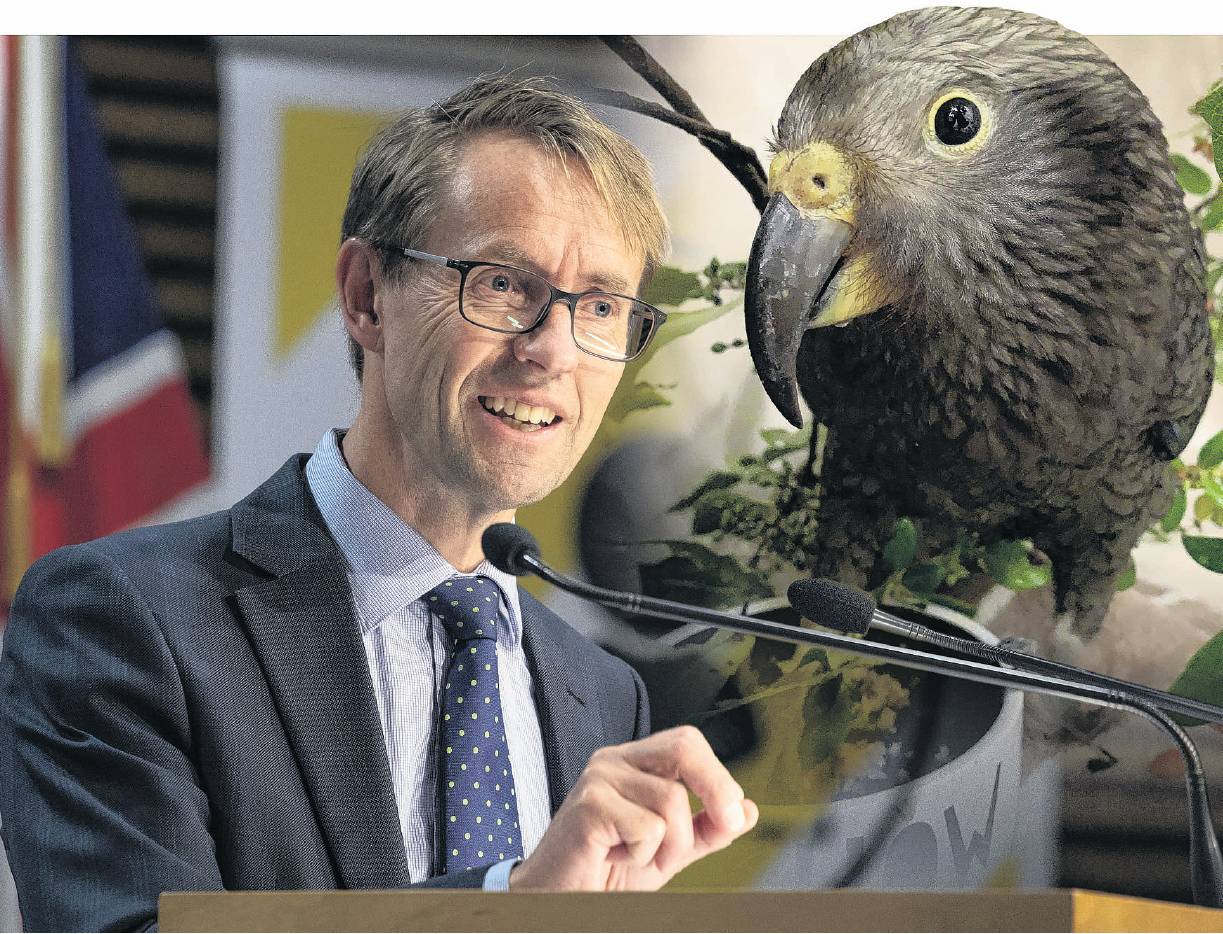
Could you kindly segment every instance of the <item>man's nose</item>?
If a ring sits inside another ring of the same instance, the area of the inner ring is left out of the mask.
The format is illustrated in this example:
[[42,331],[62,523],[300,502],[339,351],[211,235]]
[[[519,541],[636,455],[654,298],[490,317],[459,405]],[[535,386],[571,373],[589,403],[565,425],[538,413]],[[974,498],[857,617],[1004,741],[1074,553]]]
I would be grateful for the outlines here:
[[572,332],[572,312],[568,304],[562,299],[558,299],[553,304],[546,320],[537,328],[515,339],[516,354],[520,360],[533,362],[549,372],[562,373],[573,370],[579,362],[582,353],[575,343]]

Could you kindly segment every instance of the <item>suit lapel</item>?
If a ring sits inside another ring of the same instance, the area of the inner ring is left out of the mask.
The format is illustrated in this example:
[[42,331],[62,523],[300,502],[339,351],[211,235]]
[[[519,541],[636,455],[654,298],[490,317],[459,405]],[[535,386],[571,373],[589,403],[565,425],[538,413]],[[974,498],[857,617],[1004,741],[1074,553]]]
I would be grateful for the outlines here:
[[522,613],[524,648],[533,677],[549,782],[551,810],[555,813],[578,779],[592,754],[606,742],[593,674],[581,652],[564,650],[571,637],[564,622],[520,588],[520,605]]
[[295,458],[232,512],[234,551],[277,576],[235,592],[234,598],[267,678],[323,834],[332,855],[340,885],[347,888],[395,888],[408,884],[409,878],[391,776],[370,676],[342,555],[326,531],[305,485],[300,458]]

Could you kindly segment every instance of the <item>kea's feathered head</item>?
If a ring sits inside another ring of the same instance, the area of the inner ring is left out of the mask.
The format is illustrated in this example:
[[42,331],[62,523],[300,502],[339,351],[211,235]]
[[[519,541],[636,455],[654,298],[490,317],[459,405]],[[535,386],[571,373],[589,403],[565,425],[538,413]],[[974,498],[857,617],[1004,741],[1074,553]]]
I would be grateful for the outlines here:
[[1183,210],[1159,122],[1135,85],[1090,41],[1041,16],[999,9],[939,7],[906,12],[844,40],[816,61],[796,83],[776,126],[769,180],[771,198],[752,248],[747,314],[753,358],[770,397],[794,424],[801,424],[794,367],[803,335],[809,328],[841,324],[886,308],[892,317],[920,317],[924,330],[978,332],[983,315],[1012,317],[1015,327],[1028,328],[1036,355],[1065,356],[1055,342],[1112,342],[1111,323],[1090,320],[1102,297],[1147,286],[1149,264],[1175,261],[1176,251],[1167,249],[1169,211]]

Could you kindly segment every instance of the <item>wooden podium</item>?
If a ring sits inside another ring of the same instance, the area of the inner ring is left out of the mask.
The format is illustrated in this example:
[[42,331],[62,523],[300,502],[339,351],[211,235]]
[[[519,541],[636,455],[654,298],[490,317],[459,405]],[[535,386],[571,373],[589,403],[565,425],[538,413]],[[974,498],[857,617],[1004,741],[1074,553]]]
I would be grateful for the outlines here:
[[1223,931],[1223,911],[1080,890],[984,890],[973,892],[875,892],[859,890],[800,892],[722,891],[706,892],[532,894],[444,890],[421,891],[350,891],[165,893],[160,899],[159,922],[161,931],[907,931]]

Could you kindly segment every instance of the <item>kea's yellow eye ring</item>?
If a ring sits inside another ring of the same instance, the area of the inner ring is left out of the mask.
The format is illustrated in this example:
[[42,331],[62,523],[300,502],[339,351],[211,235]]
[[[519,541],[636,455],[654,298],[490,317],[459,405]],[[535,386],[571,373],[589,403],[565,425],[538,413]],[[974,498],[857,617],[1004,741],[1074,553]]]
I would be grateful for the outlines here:
[[992,111],[985,102],[964,88],[951,88],[939,95],[928,108],[924,135],[929,148],[941,157],[952,159],[964,158],[977,152],[988,138],[992,128]]

